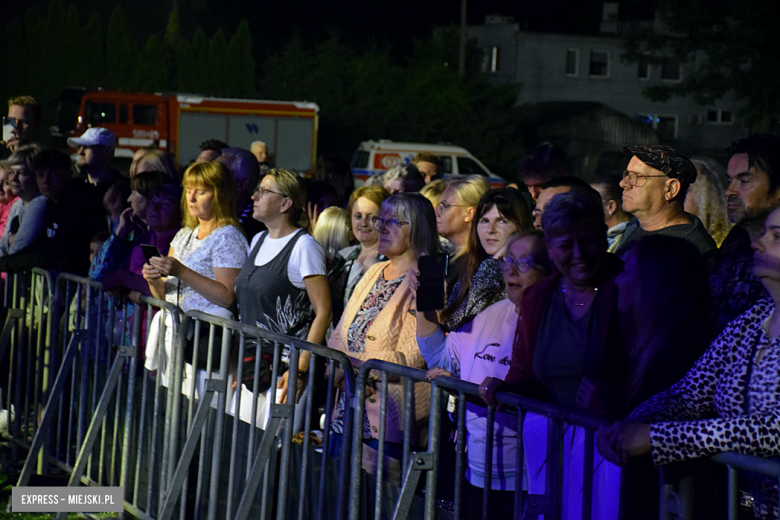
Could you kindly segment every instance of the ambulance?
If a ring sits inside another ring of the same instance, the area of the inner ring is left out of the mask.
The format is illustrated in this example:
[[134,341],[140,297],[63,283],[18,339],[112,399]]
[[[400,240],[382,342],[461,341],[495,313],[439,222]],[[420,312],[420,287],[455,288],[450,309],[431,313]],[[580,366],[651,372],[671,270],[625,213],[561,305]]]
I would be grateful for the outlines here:
[[179,165],[184,166],[194,162],[200,152],[199,145],[208,139],[217,139],[231,146],[249,149],[253,141],[264,141],[274,162],[294,171],[303,172],[312,168],[316,161],[318,121],[319,107],[314,103],[220,98],[178,93],[139,93],[67,88],[62,91],[55,124],[51,129],[54,140],[63,146],[67,138],[81,135],[88,127],[99,126],[110,129],[118,137],[118,146],[114,157],[132,159],[134,152],[144,146],[152,145],[173,155]]
[[445,177],[479,174],[487,177],[493,187],[503,187],[505,183],[504,179],[494,174],[465,148],[448,145],[435,145],[419,143],[397,142],[386,140],[369,140],[361,143],[353,155],[352,164],[352,172],[358,184],[362,184],[373,174],[383,172],[396,166],[409,164],[412,158],[420,152],[425,152],[435,154],[442,160]]

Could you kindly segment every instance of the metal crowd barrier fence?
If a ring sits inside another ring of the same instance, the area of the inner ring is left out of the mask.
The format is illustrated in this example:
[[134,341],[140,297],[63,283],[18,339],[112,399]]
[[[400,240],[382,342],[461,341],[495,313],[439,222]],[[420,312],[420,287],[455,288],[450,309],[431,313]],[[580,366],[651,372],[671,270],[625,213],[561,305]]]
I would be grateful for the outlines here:
[[[186,418],[179,421],[173,412],[172,423],[186,429],[185,437],[173,430],[171,438],[177,458],[168,462],[169,478],[157,519],[171,519],[178,505],[179,517],[234,518],[310,518],[333,517],[328,498],[337,495],[335,517],[343,516],[348,490],[345,482],[332,478],[348,472],[348,452],[343,453],[338,462],[329,454],[331,414],[335,401],[336,370],[344,370],[347,395],[353,395],[354,377],[349,359],[342,353],[280,334],[192,310],[185,315],[174,356],[171,387],[183,389],[173,393],[173,410],[181,408]],[[310,353],[306,385],[300,402],[276,403],[277,382],[286,359],[289,366],[289,388],[297,388],[302,352]],[[323,369],[328,371],[324,403],[325,416],[319,461],[311,460],[316,454],[311,448],[316,383],[322,376]],[[244,387],[246,364],[234,361],[254,358],[254,373],[259,375],[264,356],[272,355],[270,387],[264,391],[259,377],[251,378],[252,389]],[[300,451],[294,455],[293,441],[294,429],[302,433]],[[297,476],[290,472],[294,456],[300,456],[300,471]],[[307,493],[308,486],[318,481],[316,493]],[[193,345],[190,357],[184,360],[188,342]],[[327,488],[335,481],[339,482],[337,490]],[[208,335],[207,346],[201,342],[202,335]],[[310,472],[310,463],[320,464]],[[197,358],[205,356],[205,366]],[[241,401],[251,399],[250,407]]]
[[[727,466],[728,470],[728,520],[737,520],[739,516],[739,511],[740,505],[739,498],[738,475],[738,471],[747,471],[770,477],[776,478],[776,484],[780,484],[780,461],[766,459],[754,456],[732,452],[728,452],[715,455],[711,457],[713,461]],[[780,520],[780,511],[774,511],[774,517]]]
[[[437,377],[430,384],[430,406],[428,424],[427,447],[413,451],[411,435],[414,419],[414,384],[428,384],[425,371],[370,359],[361,366],[358,376],[353,429],[352,472],[350,483],[350,520],[370,517],[372,513],[361,508],[361,484],[365,479],[361,466],[366,388],[371,377],[375,386],[380,386],[380,420],[376,477],[373,493],[373,517],[378,520],[386,517],[407,518],[412,508],[419,481],[425,476],[424,505],[417,504],[418,513],[427,520],[436,518],[436,502],[437,488],[441,480],[438,469],[443,455],[439,441],[442,424],[442,392],[446,390],[457,395],[457,445],[453,487],[454,491],[453,518],[458,519],[463,515],[461,501],[466,465],[466,401],[484,411],[486,430],[484,484],[481,511],[481,518],[488,519],[489,503],[487,489],[491,489],[494,436],[495,408],[486,408],[479,397],[477,385],[454,378]],[[547,519],[561,519],[564,471],[578,471],[572,467],[565,468],[563,444],[566,424],[584,429],[584,446],[581,469],[582,473],[581,506],[583,519],[591,519],[594,489],[593,474],[598,467],[594,468],[594,432],[606,422],[576,411],[499,391],[497,398],[516,417],[516,447],[514,465],[516,471],[513,519],[532,518],[542,514]],[[385,437],[388,401],[387,396],[391,378],[404,389],[404,434],[402,454],[402,486],[391,512],[383,500],[386,486],[382,484],[387,443]],[[525,458],[522,428],[528,412],[544,415],[548,423],[545,462],[544,490],[542,494],[528,495],[522,490],[522,476]]]
[[[52,318],[50,306],[54,298],[52,278],[49,272],[36,268],[31,272],[7,274],[4,282],[3,301],[5,320],[0,340],[0,365],[2,369],[0,376],[0,387],[6,390],[0,408],[7,410],[7,430],[4,436],[12,445],[14,459],[19,459],[21,450],[28,450],[32,437],[37,433],[39,416],[54,374],[56,374],[56,357],[52,356],[51,348],[56,321]],[[35,459],[34,463],[42,470],[44,461]]]

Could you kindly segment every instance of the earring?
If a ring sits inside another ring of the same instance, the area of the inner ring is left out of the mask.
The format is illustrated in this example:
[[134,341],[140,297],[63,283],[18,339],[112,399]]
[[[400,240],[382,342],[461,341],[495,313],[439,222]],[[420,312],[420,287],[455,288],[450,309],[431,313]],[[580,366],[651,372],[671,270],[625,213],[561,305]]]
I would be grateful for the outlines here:
[[666,201],[669,201],[669,196],[667,193],[665,196]]

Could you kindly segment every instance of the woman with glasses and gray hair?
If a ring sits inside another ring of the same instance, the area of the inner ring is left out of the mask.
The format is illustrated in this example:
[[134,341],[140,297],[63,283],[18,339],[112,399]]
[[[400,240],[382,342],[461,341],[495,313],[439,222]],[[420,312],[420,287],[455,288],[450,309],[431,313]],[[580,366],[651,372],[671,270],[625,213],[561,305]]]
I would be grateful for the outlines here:
[[[417,193],[399,193],[391,196],[382,203],[380,213],[372,219],[379,234],[378,253],[386,256],[389,260],[371,266],[356,286],[340,320],[328,342],[328,347],[347,353],[356,368],[369,359],[376,359],[417,368],[425,368],[425,362],[417,346],[415,337],[416,323],[414,315],[409,312],[409,271],[419,257],[439,252],[439,244],[433,207],[425,197]],[[416,426],[404,424],[404,387],[398,382],[390,382],[387,396],[381,396],[381,386],[371,377],[365,405],[366,414],[363,429],[364,442],[375,449],[378,441],[380,422],[380,404],[387,397],[386,454],[401,460],[404,429]],[[427,418],[429,407],[429,386],[418,382],[415,386],[415,418],[417,424]],[[344,420],[347,420],[343,392],[338,401],[333,424],[334,438],[334,453],[341,448]]]
[[[330,290],[327,282],[325,257],[322,247],[308,232],[309,220],[305,209],[306,191],[301,178],[293,172],[272,168],[263,178],[252,196],[254,219],[265,224],[268,230],[257,234],[250,244],[248,257],[236,279],[235,288],[240,321],[246,324],[319,344],[323,341],[331,320]],[[289,391],[287,387],[289,370],[284,371],[278,383],[270,380],[272,369],[266,356],[258,361],[253,348],[247,349],[242,360],[240,417],[248,422],[251,417],[252,393],[257,379],[258,392],[267,394],[263,400],[258,396],[258,426],[264,427],[267,416],[271,384],[275,382],[284,403]],[[308,379],[310,353],[301,350],[298,368],[298,388],[292,395],[299,399],[304,382]],[[274,353],[266,351],[268,357]]]
[[[460,378],[473,383],[484,384],[492,378],[504,379],[508,371],[519,315],[522,297],[526,290],[550,273],[550,264],[542,232],[536,229],[513,234],[507,243],[506,253],[499,261],[508,297],[493,304],[481,312],[468,324],[446,335],[436,321],[435,313],[417,313],[417,340],[420,350],[430,369],[427,375],[430,380],[440,375]],[[494,513],[512,510],[514,502],[515,479],[523,476],[516,466],[517,425],[515,415],[497,411],[495,419],[490,503]],[[481,516],[482,496],[485,483],[486,418],[482,407],[467,402],[465,422],[468,468],[466,474],[469,490],[463,494],[467,519]],[[413,295],[416,284],[415,272],[409,275]]]

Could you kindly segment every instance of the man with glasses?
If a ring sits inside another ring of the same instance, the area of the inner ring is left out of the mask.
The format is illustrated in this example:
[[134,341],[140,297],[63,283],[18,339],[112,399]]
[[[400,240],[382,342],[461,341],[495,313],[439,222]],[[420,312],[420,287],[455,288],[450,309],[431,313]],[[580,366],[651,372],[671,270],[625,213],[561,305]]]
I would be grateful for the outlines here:
[[6,159],[19,147],[34,142],[42,120],[42,107],[32,96],[18,96],[8,99],[8,116],[3,119],[3,136],[0,149],[0,159]]
[[727,167],[726,192],[729,220],[736,225],[731,230],[716,254],[710,282],[716,321],[719,330],[769,294],[753,272],[753,258],[752,241],[764,233],[764,221],[772,211],[780,206],[780,136],[758,134],[734,142],[729,149],[730,158]]
[[623,210],[634,215],[633,219],[628,223],[620,243],[615,250],[616,255],[622,255],[630,243],[644,236],[657,234],[683,238],[694,244],[705,257],[709,258],[716,250],[716,244],[699,219],[695,216],[685,212],[683,206],[688,187],[696,180],[697,170],[686,156],[671,147],[658,145],[625,146],[622,151],[632,156],[620,185],[623,189]]

